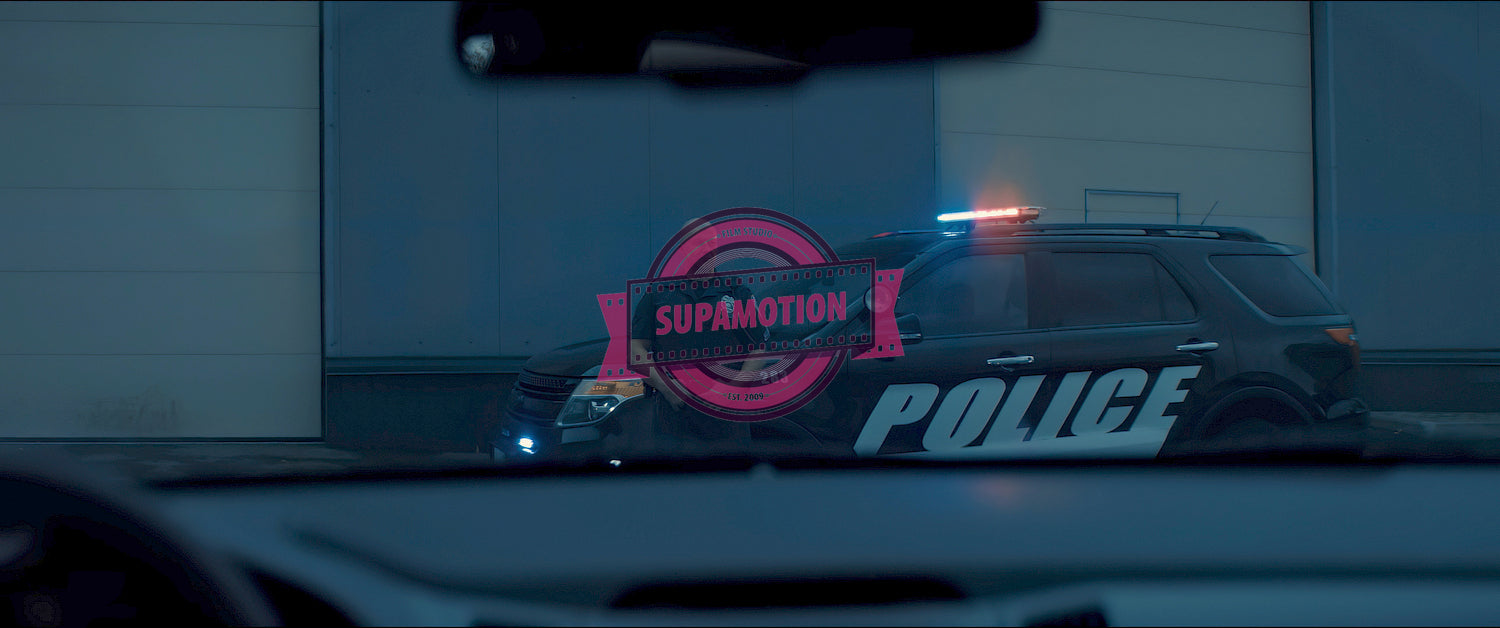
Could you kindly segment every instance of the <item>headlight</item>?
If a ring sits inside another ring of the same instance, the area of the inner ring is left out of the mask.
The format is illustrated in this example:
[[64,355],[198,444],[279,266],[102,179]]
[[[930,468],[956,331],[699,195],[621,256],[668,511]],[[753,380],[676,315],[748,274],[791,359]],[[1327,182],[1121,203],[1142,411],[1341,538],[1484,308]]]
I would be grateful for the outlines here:
[[[632,399],[642,396],[645,391],[643,380],[639,379],[602,382],[592,379],[586,379],[578,384],[556,419],[556,426],[561,427],[574,427],[588,425],[601,421],[622,404]],[[596,368],[588,374],[597,374]]]

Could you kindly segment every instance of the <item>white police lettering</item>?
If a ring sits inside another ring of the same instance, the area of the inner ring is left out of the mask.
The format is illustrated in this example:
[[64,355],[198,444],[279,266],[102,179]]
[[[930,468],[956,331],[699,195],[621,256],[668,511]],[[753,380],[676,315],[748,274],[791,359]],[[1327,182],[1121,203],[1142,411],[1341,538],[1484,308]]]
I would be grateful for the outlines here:
[[1039,423],[1029,440],[1034,441],[1048,440],[1060,436],[1062,425],[1070,414],[1090,376],[1090,371],[1068,373],[1064,377]]
[[1107,433],[1123,425],[1132,408],[1127,406],[1119,406],[1106,409],[1106,404],[1113,398],[1138,396],[1143,392],[1147,379],[1147,372],[1137,368],[1127,368],[1110,372],[1102,376],[1095,382],[1080,408],[1071,425],[1071,432],[1078,436]]
[[1008,443],[1021,443],[1031,431],[1031,426],[1021,426],[1020,423],[1035,397],[1045,376],[1033,375],[1019,378],[1011,389],[1011,392],[983,443],[985,447],[998,446]]
[[936,412],[923,438],[923,446],[930,451],[954,450],[970,445],[984,429],[1004,395],[1006,386],[1002,380],[991,378],[981,378],[964,382],[951,389]]
[[1179,383],[1196,377],[1202,368],[1198,365],[1163,368],[1151,392],[1143,403],[1132,429],[1142,428],[1146,429],[1169,430],[1177,417],[1173,415],[1162,415],[1170,404],[1180,402],[1186,398],[1187,391],[1179,388]]
[[[906,454],[961,455],[1074,455],[1093,452],[1111,456],[1156,456],[1178,416],[1164,414],[1171,404],[1183,401],[1189,392],[1182,384],[1197,377],[1202,367],[1195,365],[1162,368],[1145,400],[1138,402],[1139,412],[1126,430],[1122,430],[1135,405],[1108,405],[1116,399],[1140,398],[1150,375],[1141,368],[1120,368],[1100,375],[1090,387],[1091,370],[1064,374],[1034,429],[1024,423],[1046,376],[1036,375],[1018,378],[1008,389],[1005,381],[993,378],[979,378],[961,383],[950,389],[925,428],[920,450]],[[889,385],[874,407],[853,448],[859,456],[879,453],[894,427],[915,424],[927,417],[937,400],[940,389],[931,383]],[[981,443],[974,444],[987,425],[991,427]],[[903,449],[914,449],[914,442]]]
[[895,426],[913,423],[924,417],[937,397],[939,389],[935,384],[900,384],[888,386],[885,392],[872,411],[854,446],[854,451],[859,455],[873,455],[878,452],[891,428]]

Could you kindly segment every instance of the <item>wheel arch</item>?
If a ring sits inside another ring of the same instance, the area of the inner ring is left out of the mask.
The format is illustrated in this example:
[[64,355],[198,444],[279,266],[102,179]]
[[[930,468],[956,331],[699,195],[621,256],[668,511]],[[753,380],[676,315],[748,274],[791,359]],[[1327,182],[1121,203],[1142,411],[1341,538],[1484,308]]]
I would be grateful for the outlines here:
[[1320,418],[1320,413],[1310,399],[1304,399],[1303,395],[1297,394],[1295,385],[1289,381],[1270,373],[1253,373],[1243,375],[1220,386],[1218,392],[1199,415],[1192,431],[1195,437],[1205,436],[1220,422],[1221,418],[1231,414],[1235,409],[1254,404],[1273,403],[1287,409],[1295,422],[1310,426]]

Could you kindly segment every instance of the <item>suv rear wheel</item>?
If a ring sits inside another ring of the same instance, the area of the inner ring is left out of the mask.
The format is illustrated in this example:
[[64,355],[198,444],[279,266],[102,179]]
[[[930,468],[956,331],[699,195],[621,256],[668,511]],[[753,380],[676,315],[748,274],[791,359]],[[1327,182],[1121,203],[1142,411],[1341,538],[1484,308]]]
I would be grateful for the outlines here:
[[1226,409],[1213,419],[1203,439],[1206,444],[1217,450],[1249,449],[1254,450],[1274,448],[1301,431],[1298,413],[1281,402],[1271,399],[1257,398],[1244,400]]

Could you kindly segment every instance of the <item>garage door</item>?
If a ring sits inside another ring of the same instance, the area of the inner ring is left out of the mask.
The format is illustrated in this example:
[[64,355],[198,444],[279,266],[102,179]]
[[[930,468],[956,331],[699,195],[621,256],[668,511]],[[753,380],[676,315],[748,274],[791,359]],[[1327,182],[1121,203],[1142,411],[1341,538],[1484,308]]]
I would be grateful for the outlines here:
[[319,23],[317,3],[0,3],[0,211],[0,438],[299,438],[320,436],[319,237]]
[[938,77],[940,200],[945,208],[1031,204],[1048,207],[1050,221],[1201,223],[1247,227],[1274,239],[1312,248],[1313,214],[1309,12],[1306,2],[1044,2],[1041,31],[1030,48],[998,59],[940,63]]

